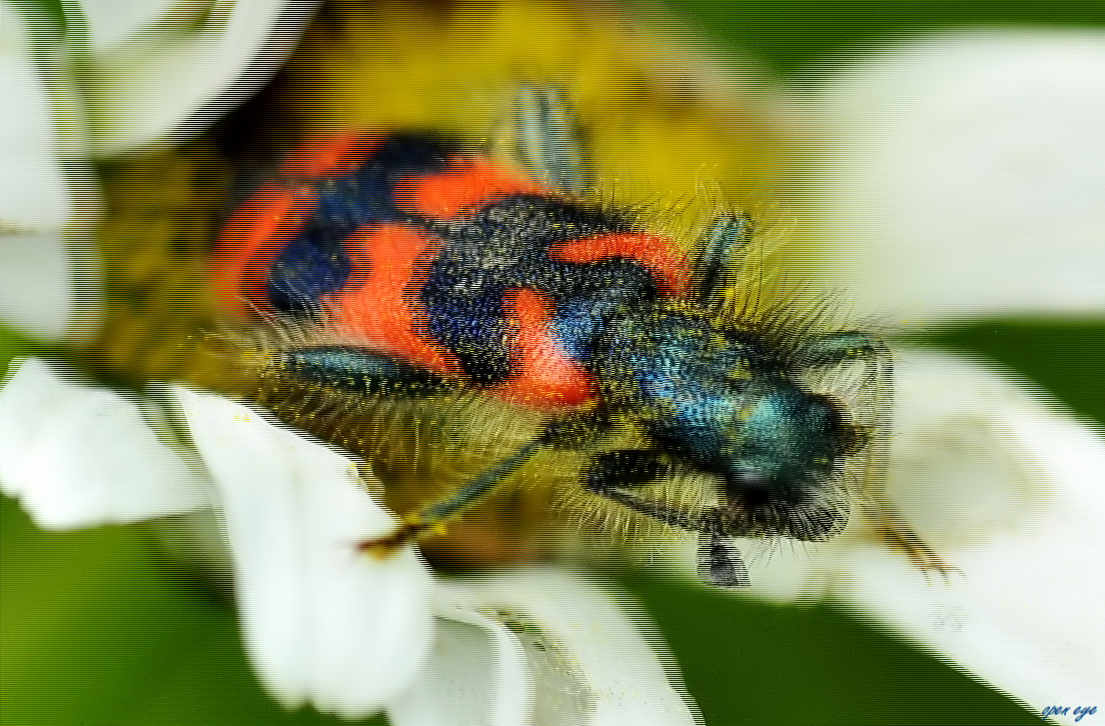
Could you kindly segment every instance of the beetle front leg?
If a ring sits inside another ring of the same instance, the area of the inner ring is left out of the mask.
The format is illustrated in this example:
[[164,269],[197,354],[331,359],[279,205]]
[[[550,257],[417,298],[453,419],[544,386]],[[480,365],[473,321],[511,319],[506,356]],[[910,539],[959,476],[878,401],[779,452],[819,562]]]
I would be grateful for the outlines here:
[[631,490],[644,486],[661,478],[670,468],[673,463],[668,456],[654,451],[627,449],[606,452],[593,458],[585,470],[582,479],[587,489],[636,511],[675,527],[699,533],[698,563],[697,571],[704,582],[721,587],[744,587],[750,584],[748,572],[740,554],[727,533],[719,530],[708,515],[691,513],[641,496]]
[[389,554],[402,545],[432,534],[439,533],[449,521],[476,504],[489,494],[531,457],[544,443],[541,437],[524,446],[445,498],[427,505],[404,517],[403,523],[387,536],[359,543],[359,549],[383,556]]
[[881,338],[859,331],[842,331],[825,334],[808,341],[799,347],[793,355],[795,364],[801,366],[830,366],[854,361],[873,360],[886,362],[888,369],[891,355],[888,345]]
[[605,452],[593,457],[581,473],[581,483],[588,490],[669,525],[692,531],[702,531],[701,515],[676,508],[644,497],[633,491],[658,480],[669,470],[673,462],[664,454],[650,450],[624,449]]
[[803,525],[800,531],[795,531],[792,522],[748,513],[746,509],[724,505],[693,511],[644,497],[635,490],[662,477],[674,462],[663,453],[641,450],[619,450],[597,455],[584,471],[583,484],[588,490],[671,526],[698,533],[698,573],[705,582],[723,587],[744,587],[750,584],[747,568],[732,539],[738,537],[788,536],[807,541],[820,540],[842,528],[846,512],[831,508],[809,512],[802,520]]
[[675,507],[643,496],[635,491],[662,478],[675,463],[667,454],[649,450],[625,449],[606,452],[593,457],[582,473],[581,480],[584,487],[590,491],[671,526],[694,532],[715,532],[719,534],[731,534],[727,528],[733,526],[728,522],[722,522],[716,514],[717,508],[696,511]]
[[830,366],[845,364],[855,361],[868,362],[871,367],[871,379],[876,395],[882,397],[875,407],[880,412],[869,431],[857,431],[852,453],[864,448],[871,448],[873,476],[867,483],[866,502],[862,507],[872,522],[879,537],[890,547],[904,553],[915,566],[924,571],[935,571],[945,578],[956,569],[948,565],[915,533],[895,507],[886,497],[882,479],[888,469],[886,448],[889,442],[891,398],[892,354],[885,341],[878,337],[859,331],[843,331],[823,335],[806,342],[795,353],[795,365],[807,367]]
[[936,552],[931,549],[909,525],[894,505],[888,501],[880,498],[865,507],[865,512],[872,522],[877,535],[887,546],[904,554],[913,565],[924,572],[936,572],[946,581],[951,574],[961,572],[956,568],[946,563]]
[[730,538],[717,533],[700,533],[698,541],[698,576],[705,582],[720,587],[747,587],[751,585],[749,574],[740,552]]
[[597,494],[616,499],[618,490],[627,486],[636,488],[658,480],[664,472],[667,462],[663,455],[653,451],[632,449],[624,449],[605,452],[594,456],[585,469],[583,476],[583,484],[589,490]]

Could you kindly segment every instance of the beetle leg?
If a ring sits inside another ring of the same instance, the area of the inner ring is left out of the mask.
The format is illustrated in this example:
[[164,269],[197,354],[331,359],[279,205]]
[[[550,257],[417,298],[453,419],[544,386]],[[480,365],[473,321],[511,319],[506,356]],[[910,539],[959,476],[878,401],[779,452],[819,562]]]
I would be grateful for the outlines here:
[[590,410],[570,411],[560,416],[546,425],[541,439],[543,443],[557,450],[579,450],[588,447],[601,439],[609,433],[611,424],[605,411],[600,408]]
[[[267,363],[267,374],[333,391],[352,394],[418,397],[457,389],[457,381],[364,348],[332,345],[285,350],[272,355]],[[389,534],[381,538],[361,543],[359,549],[385,554],[406,543],[439,529],[449,520],[481,499],[531,456],[544,441],[543,436],[523,447],[444,499],[430,504],[404,518],[404,522]]]
[[330,345],[284,350],[272,355],[266,363],[266,374],[344,393],[371,395],[424,396],[455,389],[458,384],[452,379],[361,347]]
[[671,464],[669,457],[655,451],[632,449],[607,451],[594,456],[585,468],[581,476],[581,483],[588,490],[667,524],[691,531],[702,531],[703,520],[701,515],[673,507],[642,496],[633,490],[660,479]]
[[798,348],[794,355],[795,364],[801,366],[827,366],[840,364],[855,360],[890,360],[890,349],[881,338],[859,331],[841,331],[823,335],[806,342]]
[[716,218],[700,240],[694,293],[701,305],[708,306],[715,302],[720,291],[736,287],[740,270],[740,261],[752,239],[753,229],[751,218],[745,214],[734,215],[726,214]]
[[448,521],[477,503],[493,490],[506,478],[529,459],[544,442],[539,438],[524,446],[445,498],[425,506],[404,518],[404,522],[392,532],[384,537],[360,543],[359,549],[379,555],[386,555],[403,545],[424,536],[440,532]]
[[506,154],[512,161],[534,179],[547,184],[567,194],[580,196],[591,184],[589,165],[579,123],[561,88],[527,85],[520,86],[515,98],[513,112],[505,134]]
[[715,518],[705,514],[695,514],[642,497],[628,489],[642,486],[661,477],[669,465],[668,457],[657,452],[642,450],[614,450],[594,457],[584,473],[583,482],[586,488],[641,513],[671,525],[699,533],[698,560],[698,574],[704,582],[721,587],[744,587],[750,584],[747,568],[729,533],[720,530]]
[[721,535],[764,534],[749,523],[722,514],[727,508],[715,507],[697,511],[673,506],[644,496],[634,490],[661,479],[674,463],[668,455],[655,451],[631,449],[608,451],[595,456],[585,468],[581,478],[583,486],[588,490],[669,525],[690,531],[710,533]]
[[847,510],[832,508],[809,511],[800,532],[794,531],[789,520],[752,513],[740,507],[716,506],[695,511],[648,498],[633,490],[660,479],[673,463],[664,453],[642,450],[615,450],[595,456],[584,470],[581,481],[588,490],[669,525],[687,530],[721,536],[742,537],[786,536],[805,541],[819,541],[840,530],[847,518]]
[[382,538],[361,543],[360,549],[385,555],[404,544],[441,529],[449,520],[476,504],[523,464],[541,447],[550,446],[561,448],[580,437],[591,437],[599,435],[606,421],[598,412],[574,413],[546,423],[542,434],[444,499],[432,503],[405,517],[405,521],[390,534]]
[[719,587],[749,587],[751,583],[747,567],[731,538],[717,533],[700,533],[698,543],[698,574],[702,581]]
[[904,554],[913,565],[924,572],[936,572],[946,581],[952,573],[962,573],[956,568],[948,564],[922,540],[908,524],[891,502],[879,499],[865,507],[866,512],[874,524],[876,533],[887,546]]
[[913,530],[890,501],[885,497],[883,479],[888,466],[886,462],[890,427],[892,356],[887,344],[879,337],[858,331],[841,331],[820,336],[805,343],[795,353],[794,364],[807,367],[840,365],[853,361],[870,361],[872,380],[876,393],[882,400],[876,404],[880,414],[869,431],[857,431],[858,438],[852,446],[857,451],[866,447],[871,450],[870,475],[867,485],[865,512],[874,524],[877,534],[888,546],[904,553],[915,566],[924,571],[935,571],[945,578],[957,570],[944,562]]
[[666,463],[664,455],[653,451],[633,449],[624,449],[605,452],[594,456],[589,463],[583,475],[584,486],[592,492],[609,497],[615,490],[625,487],[637,487],[659,479],[663,473]]

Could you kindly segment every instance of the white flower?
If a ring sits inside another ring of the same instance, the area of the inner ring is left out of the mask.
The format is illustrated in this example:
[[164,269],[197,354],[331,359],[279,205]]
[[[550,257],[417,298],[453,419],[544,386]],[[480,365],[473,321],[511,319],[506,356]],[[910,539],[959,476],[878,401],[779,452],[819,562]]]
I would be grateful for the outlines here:
[[73,34],[62,38],[41,14],[0,1],[0,124],[0,322],[36,340],[77,342],[97,328],[101,308],[99,270],[90,234],[99,218],[101,202],[88,159],[122,154],[195,133],[264,85],[292,47],[318,3],[287,0],[246,0],[192,4],[136,0],[84,0],[65,7],[72,20],[82,15],[87,27],[87,45],[78,45]]
[[[610,589],[554,568],[525,570],[474,580],[437,581],[411,546],[382,558],[360,552],[357,543],[387,534],[398,520],[374,502],[350,459],[270,422],[251,409],[218,396],[173,386],[139,401],[77,382],[37,358],[21,362],[0,393],[0,484],[7,495],[18,497],[39,526],[56,529],[135,521],[213,508],[225,535],[246,650],[264,686],[289,709],[305,704],[349,719],[386,710],[396,726],[449,723],[512,726],[529,723],[610,724],[694,724],[693,709],[677,689],[678,674],[667,672],[655,650]],[[173,425],[157,412],[177,407],[198,457],[191,461],[169,442]]]
[[[805,198],[811,217],[834,246],[830,270],[863,312],[888,311],[929,324],[981,315],[1062,312],[1101,317],[1105,310],[1105,33],[1098,31],[1022,31],[964,32],[922,39],[856,60],[805,98],[820,133],[808,139]],[[1038,714],[1051,705],[1071,708],[1058,722],[1074,723],[1074,708],[1105,701],[1105,527],[1105,441],[1096,430],[997,366],[941,353],[905,351],[899,353],[888,494],[925,541],[959,573],[944,581],[921,572],[879,543],[869,524],[855,517],[846,532],[826,545],[776,550],[750,564],[754,593],[778,601],[828,597],[909,637],[939,656],[1007,693]],[[1072,367],[1098,364],[1066,357]]]
[[168,139],[178,139],[195,132],[259,89],[272,75],[292,48],[319,3],[290,0],[226,0],[182,5],[171,0],[80,0],[77,4],[88,25],[88,47],[81,81],[91,110],[91,149],[94,156],[114,155]]
[[804,100],[810,112],[806,129],[808,174],[801,178],[809,219],[817,220],[834,245],[829,270],[862,312],[894,313],[923,324],[972,316],[1053,313],[1102,315],[1105,311],[1105,262],[1101,253],[1105,245],[1105,133],[1105,30],[995,30],[960,31],[916,40],[854,61],[822,80]]
[[[474,582],[436,582],[411,550],[383,562],[356,555],[350,545],[389,528],[392,516],[373,504],[347,460],[223,399],[178,388],[162,392],[161,400],[180,407],[200,458],[183,458],[157,405],[65,380],[41,362],[30,361],[0,393],[0,482],[44,527],[66,528],[215,509],[225,526],[248,653],[268,689],[287,706],[308,702],[336,714],[357,715],[385,708],[396,723],[519,723],[553,706],[582,723],[646,722],[632,708],[685,724],[691,716],[650,650],[605,592],[558,571],[531,571]],[[1100,31],[1027,31],[953,34],[888,50],[822,82],[810,102],[819,125],[804,204],[832,245],[828,269],[860,310],[928,323],[987,314],[1054,312],[1100,315],[1105,309],[1105,192],[1105,59]],[[755,592],[779,600],[833,598],[907,635],[1038,712],[1047,706],[1100,703],[1105,675],[1100,521],[1105,519],[1102,482],[1105,448],[1101,436],[995,368],[936,353],[900,355],[890,494],[925,539],[964,575],[933,583],[875,540],[858,518],[844,535],[824,546],[750,562]],[[75,335],[77,313],[96,309],[77,294],[89,276],[76,240],[98,213],[83,157],[117,153],[188,133],[264,80],[251,63],[258,52],[283,53],[288,3],[220,3],[196,25],[173,14],[169,3],[86,2],[80,3],[90,26],[87,71],[77,92],[30,60],[28,35],[9,6],[0,4],[0,108],[21,108],[0,122],[0,319],[44,340]],[[90,128],[57,118],[84,118],[85,101],[94,109]]]
[[[193,513],[216,512],[229,554],[246,650],[263,684],[285,707],[312,706],[350,719],[386,710],[397,726],[424,724],[691,724],[693,706],[672,686],[679,674],[668,672],[610,587],[552,569],[502,573],[479,582],[438,582],[411,547],[380,560],[357,551],[357,543],[388,533],[396,518],[375,504],[349,459],[268,422],[250,409],[209,394],[173,387],[135,399],[75,381],[71,375],[33,358],[17,366],[0,392],[0,489],[20,500],[37,524],[46,529],[68,529]],[[20,110],[0,117],[0,232],[5,233],[0,264],[0,322],[46,340],[59,339],[97,310],[74,271],[86,253],[73,232],[91,229],[100,211],[86,158],[117,154],[189,134],[256,89],[282,60],[314,4],[260,1],[213,4],[204,16],[189,16],[178,3],[106,2],[80,2],[89,30],[80,77],[71,84],[62,42],[51,44],[52,66],[36,53],[20,12],[0,4],[0,107]],[[165,411],[176,411],[197,453],[187,456]],[[41,46],[49,36],[44,25],[35,41]]]
[[98,317],[98,286],[96,258],[90,253],[89,232],[99,213],[98,192],[83,154],[83,140],[73,122],[74,96],[51,62],[51,49],[44,37],[35,49],[29,22],[9,5],[0,2],[0,108],[5,109],[0,115],[0,322],[33,338],[46,340],[79,339],[95,327]]

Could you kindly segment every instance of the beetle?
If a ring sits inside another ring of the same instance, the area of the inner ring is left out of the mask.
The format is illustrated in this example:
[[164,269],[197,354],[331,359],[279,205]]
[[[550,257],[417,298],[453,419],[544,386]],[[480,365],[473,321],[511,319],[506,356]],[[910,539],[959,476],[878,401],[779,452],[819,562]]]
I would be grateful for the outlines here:
[[[812,542],[835,535],[848,520],[850,488],[878,474],[887,437],[891,357],[881,337],[858,329],[817,332],[786,317],[727,315],[721,292],[740,284],[740,268],[755,231],[745,214],[720,214],[705,230],[693,251],[650,231],[631,213],[586,201],[587,165],[570,112],[555,91],[525,88],[513,116],[516,166],[496,163],[475,146],[434,132],[348,132],[304,143],[228,218],[218,245],[219,274],[235,296],[272,316],[304,320],[335,333],[331,342],[298,341],[265,352],[261,369],[270,378],[359,400],[429,400],[464,390],[540,414],[538,432],[444,497],[409,512],[389,536],[360,545],[379,554],[435,532],[498,488],[514,471],[541,450],[585,452],[578,486],[640,515],[699,535],[699,572],[706,581],[725,586],[747,585],[749,576],[734,537],[785,537]],[[861,423],[844,400],[809,386],[810,373],[857,365],[869,416]],[[655,495],[649,488],[675,472],[690,472],[712,481],[713,500],[695,504]],[[627,428],[639,433],[640,445],[609,449],[601,444]],[[912,541],[907,528],[895,528],[899,540]]]

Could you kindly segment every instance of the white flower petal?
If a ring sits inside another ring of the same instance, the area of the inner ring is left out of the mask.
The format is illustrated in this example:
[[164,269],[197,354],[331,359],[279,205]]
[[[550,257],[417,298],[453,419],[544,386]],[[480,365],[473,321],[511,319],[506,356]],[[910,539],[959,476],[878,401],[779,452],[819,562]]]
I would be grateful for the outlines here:
[[[913,452],[903,454],[918,465],[916,441],[928,438],[928,465],[902,468],[895,495],[906,515],[933,547],[963,573],[947,584],[929,583],[901,559],[861,547],[843,566],[852,574],[838,594],[986,681],[1015,696],[1037,712],[1050,705],[1100,704],[1105,694],[1105,566],[1099,554],[1105,550],[1105,478],[1105,439],[1080,423],[1051,409],[980,367],[931,355],[914,355],[912,367],[926,371],[902,381],[903,417],[914,411]],[[934,396],[933,387],[943,377],[945,390]],[[944,426],[938,426],[935,414],[944,406]]]
[[[99,275],[90,246],[81,238],[62,239],[61,230],[96,217],[100,201],[88,165],[72,158],[64,166],[57,156],[59,152],[58,126],[44,79],[49,74],[36,66],[28,26],[21,14],[10,5],[0,2],[0,215],[0,322],[41,340],[80,339],[95,326],[99,316]],[[55,87],[64,86],[54,78]]]
[[793,557],[780,550],[764,567],[752,567],[753,590],[775,594],[826,595],[875,618],[1039,712],[1048,705],[1093,705],[1105,698],[1105,567],[1099,554],[1105,550],[1105,487],[1105,442],[1099,434],[1043,402],[995,371],[948,355],[916,352],[904,354],[898,369],[898,420],[888,490],[908,521],[934,550],[963,575],[953,574],[947,583],[917,570],[903,556],[875,543],[858,518],[840,538]]
[[40,360],[31,359],[18,364],[0,393],[0,482],[5,493],[19,498],[37,524],[44,529],[68,529],[112,523],[126,523],[188,512],[208,506],[206,482],[181,457],[158,438],[137,403],[114,392],[77,383]]
[[441,583],[441,598],[464,607],[520,622],[520,631],[540,639],[546,652],[553,651],[561,668],[572,671],[561,675],[561,684],[582,687],[583,693],[541,693],[556,682],[535,673],[537,708],[535,723],[557,723],[602,726],[697,723],[690,700],[679,684],[678,669],[643,615],[609,590],[564,572],[550,569],[522,571],[479,580]]
[[218,2],[197,32],[148,32],[131,42],[115,44],[111,49],[94,56],[90,66],[93,106],[98,112],[95,120],[93,144],[95,155],[108,156],[151,144],[171,136],[185,136],[202,127],[257,90],[270,77],[291,50],[314,10],[315,3],[296,3],[291,0],[240,0]]
[[188,6],[182,6],[175,0],[76,0],[87,24],[90,50],[94,53],[99,53],[121,44],[129,38],[163,18],[176,8],[185,13]]
[[436,726],[443,723],[452,726],[517,726],[530,723],[533,703],[533,688],[525,651],[515,635],[501,622],[472,611],[441,605],[434,643],[425,667],[412,687],[395,699],[388,707],[389,721],[395,726]]
[[907,514],[920,535],[937,548],[971,547],[986,537],[1036,521],[1050,495],[1049,472],[1039,470],[1032,451],[1011,429],[1012,420],[1026,416],[1037,421],[1066,420],[1065,416],[1030,393],[1028,383],[1019,384],[997,366],[988,367],[957,356],[925,351],[900,351],[896,374],[896,432],[892,445],[888,494]]
[[1016,312],[1105,313],[1105,132],[1105,30],[1023,30],[964,31],[924,38],[865,56],[825,82],[813,107],[825,131],[809,145],[813,175],[803,189],[816,195],[817,212],[834,246],[836,281],[862,309],[885,314],[889,309],[919,320]]
[[409,547],[381,560],[357,551],[358,542],[387,534],[397,520],[374,502],[360,482],[352,462],[327,448],[270,423],[246,407],[216,396],[177,388],[177,397],[184,409],[195,443],[218,486],[235,574],[235,584],[247,650],[262,681],[278,700],[290,708],[308,702],[320,710],[352,719],[373,714],[409,684],[424,661],[432,635],[431,574]]
[[72,215],[69,187],[61,165],[55,155],[55,129],[47,87],[33,60],[29,29],[20,12],[7,3],[0,3],[0,110],[0,189],[0,226],[24,230],[61,229]]
[[75,239],[64,240],[56,233],[9,235],[0,233],[0,324],[15,328],[32,337],[44,340],[84,340],[99,324],[101,310],[99,276],[94,253],[87,244]]

